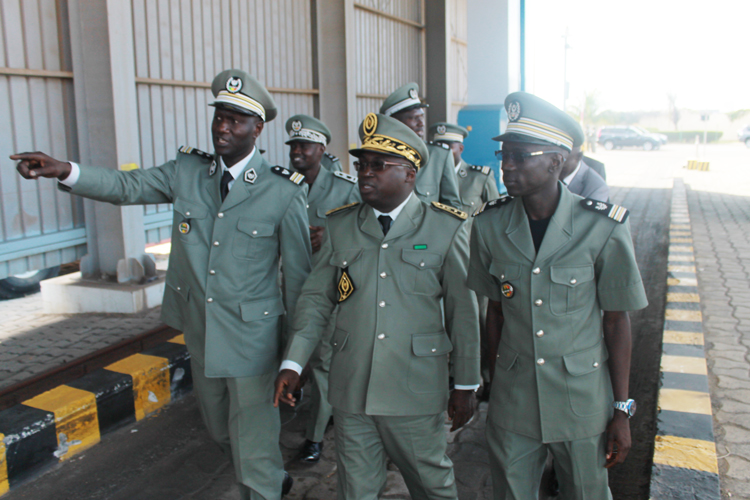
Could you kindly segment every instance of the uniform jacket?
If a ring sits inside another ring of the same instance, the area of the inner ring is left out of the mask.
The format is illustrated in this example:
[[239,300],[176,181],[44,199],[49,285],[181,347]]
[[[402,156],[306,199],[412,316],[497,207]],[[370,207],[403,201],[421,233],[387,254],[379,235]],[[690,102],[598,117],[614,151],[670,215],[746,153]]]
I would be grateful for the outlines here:
[[486,167],[469,165],[461,161],[457,175],[457,179],[462,205],[461,209],[472,216],[481,206],[485,202],[499,198],[499,194],[493,172],[490,167]]
[[[284,311],[291,319],[302,286],[311,268],[309,233],[304,189],[290,180],[271,171],[271,166],[257,151],[244,170],[247,175],[252,168],[256,174],[255,182],[248,182],[244,176],[236,179],[223,204],[220,195],[221,172],[214,157],[179,153],[176,159],[154,168],[126,172],[81,166],[81,174],[71,193],[120,205],[134,204],[173,203],[172,243],[161,315],[162,321],[184,333],[189,352],[205,369],[207,377],[241,377],[261,375],[277,368],[281,346],[280,323]],[[285,296],[283,302],[277,279],[280,255],[284,263]]]
[[584,162],[582,162],[579,170],[570,182],[568,189],[573,193],[583,197],[606,202],[609,198],[609,189],[605,180]]
[[461,201],[455,173],[455,165],[451,151],[445,146],[428,143],[429,158],[427,164],[422,166],[417,175],[415,186],[415,192],[420,199],[428,203],[435,201],[460,209]]
[[[489,410],[491,423],[515,433],[548,442],[575,440],[601,434],[611,417],[613,397],[607,361],[608,353],[603,339],[602,311],[629,311],[646,307],[647,301],[634,255],[628,222],[621,224],[609,218],[606,211],[597,213],[582,207],[582,197],[572,194],[559,183],[561,194],[559,204],[549,224],[538,255],[535,251],[522,199],[518,198],[487,208],[476,216],[473,225],[468,285],[475,291],[502,303],[504,322],[496,363]],[[511,298],[500,291],[503,283],[513,286]]]
[[[476,298],[466,287],[468,236],[466,224],[461,220],[412,196],[385,237],[371,207],[363,203],[329,215],[322,254],[303,289],[286,358],[303,366],[316,346],[334,306],[339,305],[332,342],[333,354],[329,379],[329,401],[333,406],[349,413],[398,416],[436,414],[445,411],[448,398],[448,352],[454,367],[455,384],[472,385],[479,383],[479,336]],[[345,270],[355,290],[343,302],[338,288]],[[441,299],[444,299],[445,323],[441,309]]]

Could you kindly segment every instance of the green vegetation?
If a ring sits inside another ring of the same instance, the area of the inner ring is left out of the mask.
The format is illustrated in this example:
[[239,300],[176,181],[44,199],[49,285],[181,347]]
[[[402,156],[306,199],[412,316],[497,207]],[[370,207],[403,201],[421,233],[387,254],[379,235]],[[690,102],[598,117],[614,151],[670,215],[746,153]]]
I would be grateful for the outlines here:
[[[697,134],[702,144],[704,132],[695,130],[693,131],[661,131],[657,132],[667,136],[669,142],[694,143]],[[724,132],[718,131],[707,131],[707,142],[717,142],[722,136]]]

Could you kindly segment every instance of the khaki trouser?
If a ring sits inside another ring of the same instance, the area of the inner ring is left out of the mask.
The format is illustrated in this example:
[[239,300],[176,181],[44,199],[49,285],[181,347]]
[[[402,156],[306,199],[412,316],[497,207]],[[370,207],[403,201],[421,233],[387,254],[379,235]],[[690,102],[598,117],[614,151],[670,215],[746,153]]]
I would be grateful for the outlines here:
[[490,468],[492,479],[494,500],[528,500],[537,498],[542,475],[549,450],[554,458],[554,465],[560,488],[559,500],[612,500],[608,484],[608,473],[604,467],[605,461],[606,434],[573,441],[546,443],[492,425],[488,422],[486,433],[489,446]]
[[436,415],[398,417],[390,416],[374,416],[347,413],[334,408],[335,441],[337,454],[338,500],[377,500],[386,483],[386,456],[400,469],[413,500],[442,499],[457,500],[457,494],[452,461],[446,456],[447,442],[444,424],[445,419],[444,412]]
[[244,500],[280,500],[284,469],[279,443],[281,426],[278,408],[273,407],[274,380],[277,374],[276,370],[257,377],[233,378],[206,378],[202,367],[193,358],[192,362],[193,384],[203,419],[213,440],[217,442],[232,460],[240,490],[240,498]]

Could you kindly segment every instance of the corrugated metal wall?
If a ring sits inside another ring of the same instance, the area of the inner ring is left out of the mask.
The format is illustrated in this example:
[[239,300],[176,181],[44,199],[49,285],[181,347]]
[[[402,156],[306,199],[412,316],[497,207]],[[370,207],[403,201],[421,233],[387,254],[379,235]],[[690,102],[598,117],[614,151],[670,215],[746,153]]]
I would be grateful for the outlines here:
[[82,200],[57,191],[55,180],[43,179],[37,182],[25,181],[16,173],[14,163],[7,157],[14,152],[43,150],[58,158],[76,158],[78,154],[75,122],[71,66],[67,32],[68,22],[64,3],[53,0],[4,0],[0,5],[0,204],[3,210],[0,219],[0,278],[76,260],[84,253],[86,240]]
[[[257,0],[187,0],[179,2],[164,0],[132,0],[136,74],[142,167],[162,164],[174,157],[179,146],[186,144],[209,152],[213,150],[210,134],[210,122],[213,109],[206,106],[213,100],[210,90],[210,83],[215,75],[226,68],[235,67],[248,71],[271,90],[279,110],[277,118],[268,124],[259,140],[259,147],[266,150],[265,157],[274,164],[286,164],[286,151],[284,124],[289,116],[298,113],[314,114],[317,92],[314,88],[314,69],[311,9],[311,0],[286,0],[282,2]],[[169,205],[145,206],[146,241],[153,242],[168,238],[171,220]]]
[[377,112],[384,98],[397,88],[409,82],[414,81],[420,84],[420,94],[424,96],[425,54],[424,21],[424,0],[404,0],[400,1],[380,0],[364,0],[354,3],[355,12],[356,60],[356,115],[361,121],[368,112]]
[[468,47],[467,43],[468,33],[467,4],[469,0],[448,0],[448,8],[449,28],[451,37],[449,57],[449,72],[448,76],[451,101],[449,119],[450,123],[456,123],[459,110],[468,104]]

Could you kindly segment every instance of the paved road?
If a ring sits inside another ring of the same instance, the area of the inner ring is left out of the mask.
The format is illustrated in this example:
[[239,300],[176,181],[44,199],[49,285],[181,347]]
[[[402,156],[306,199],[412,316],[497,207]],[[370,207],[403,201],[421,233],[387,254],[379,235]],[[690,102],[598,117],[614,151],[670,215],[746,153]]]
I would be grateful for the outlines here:
[[[648,499],[648,476],[654,431],[654,420],[666,276],[667,216],[673,175],[683,174],[690,188],[691,216],[697,225],[701,217],[694,212],[709,205],[720,207],[725,196],[717,192],[722,185],[741,186],[731,159],[744,153],[741,149],[722,147],[720,153],[727,157],[711,173],[683,172],[678,169],[690,155],[689,147],[673,146],[658,152],[620,151],[603,152],[597,156],[607,163],[613,200],[631,209],[634,241],[651,304],[648,309],[633,315],[634,345],[634,366],[630,392],[639,402],[639,414],[632,423],[635,446],[627,462],[612,474],[611,481],[615,499]],[[174,403],[155,416],[105,437],[104,442],[68,463],[58,465],[41,478],[7,494],[6,499],[130,499],[179,498],[225,500],[237,498],[227,462],[208,439],[199,418],[193,397]],[[750,478],[748,464],[750,381],[748,374],[747,349],[750,345],[750,308],[745,308],[743,300],[749,298],[748,276],[750,252],[747,236],[748,199],[739,199],[706,218],[705,226],[715,228],[716,218],[731,221],[721,225],[724,233],[706,230],[704,244],[697,232],[695,242],[701,284],[717,276],[717,271],[723,273],[712,292],[722,296],[716,313],[710,311],[710,301],[703,306],[714,386],[712,391],[720,439],[722,483],[738,499]],[[334,499],[335,469],[330,432],[322,462],[310,468],[293,463],[294,453],[302,441],[302,418],[286,410],[282,444],[290,469],[297,482],[289,499]],[[488,499],[490,490],[484,439],[484,414],[451,440],[450,453],[455,462],[461,500]],[[385,498],[408,498],[398,474],[392,471]],[[731,238],[730,253],[721,238]],[[713,317],[724,325],[722,330],[709,320]],[[720,318],[734,315],[735,321],[720,322]],[[710,259],[715,257],[717,268],[710,267]],[[696,195],[698,189],[713,189]]]

